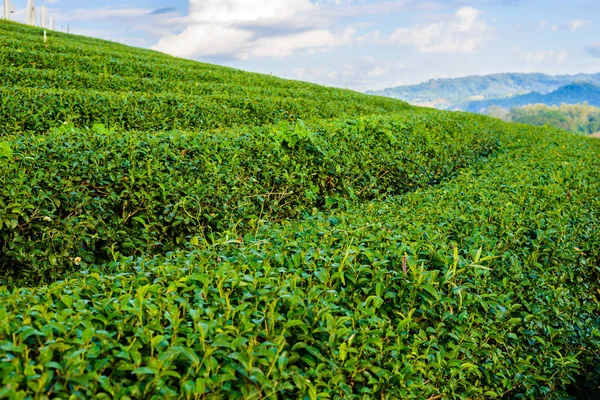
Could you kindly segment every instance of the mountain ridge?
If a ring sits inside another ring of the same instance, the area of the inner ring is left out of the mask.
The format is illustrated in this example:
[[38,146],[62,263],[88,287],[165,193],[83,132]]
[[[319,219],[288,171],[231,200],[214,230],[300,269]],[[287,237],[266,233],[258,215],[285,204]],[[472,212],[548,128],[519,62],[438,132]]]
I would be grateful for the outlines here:
[[484,113],[490,106],[496,106],[508,109],[536,104],[543,104],[549,106],[559,106],[562,104],[577,104],[585,102],[589,105],[598,107],[600,104],[600,85],[583,82],[576,82],[561,87],[554,91],[544,94],[537,92],[533,92],[522,95],[501,99],[494,99],[470,102],[463,109],[470,112]]
[[559,75],[552,75],[540,73],[499,73],[487,75],[471,75],[466,77],[433,79],[419,84],[393,87],[377,91],[367,91],[368,94],[385,96],[403,100],[415,105],[427,106],[441,109],[462,110],[466,109],[471,102],[478,101],[486,101],[494,99],[503,99],[535,92],[542,94],[547,94],[567,85],[578,82],[600,85],[600,73],[589,74]]

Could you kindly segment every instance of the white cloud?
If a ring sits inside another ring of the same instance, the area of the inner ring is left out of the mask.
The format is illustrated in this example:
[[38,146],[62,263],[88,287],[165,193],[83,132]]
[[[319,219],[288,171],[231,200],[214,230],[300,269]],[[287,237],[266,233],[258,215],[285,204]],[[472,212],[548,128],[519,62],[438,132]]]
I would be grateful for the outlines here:
[[427,25],[415,26],[411,28],[400,28],[393,32],[389,39],[390,44],[406,46],[415,46],[419,52],[428,53],[471,53],[476,51],[484,42],[490,38],[492,28],[488,26],[484,20],[480,18],[482,12],[471,7],[465,7],[460,9],[452,16]]
[[117,18],[124,17],[122,18],[141,17],[146,16],[150,14],[152,10],[141,8],[121,8],[117,9],[106,8],[102,9],[80,9],[76,10],[71,14],[69,15],[69,19],[73,21],[84,20],[93,20],[111,18]]
[[569,22],[569,26],[572,31],[575,31],[584,27],[590,23],[592,21],[586,20],[572,20],[570,21]]
[[[182,16],[175,12],[175,9],[165,9],[168,11],[156,14],[153,9],[145,8],[97,8],[95,9],[77,9],[62,16],[62,20],[73,22],[84,22],[102,20],[111,20],[118,19],[135,30],[142,31],[154,37],[162,37],[170,34],[175,30],[187,26],[188,18]],[[100,36],[105,39],[114,40],[106,35]],[[142,43],[141,39],[136,39],[136,43]],[[128,44],[134,43],[128,40]],[[143,41],[144,45],[148,44]],[[82,30],[77,30],[78,33]]]
[[526,62],[532,64],[564,64],[568,57],[568,53],[564,51],[544,50],[533,52],[528,52],[521,55],[521,59]]
[[348,87],[358,90],[365,90],[371,88],[375,85],[381,85],[387,82],[391,82],[396,80],[398,75],[406,66],[404,63],[378,60],[372,57],[368,56],[350,62],[331,66],[324,66],[309,68],[295,68],[295,74],[296,78],[333,86],[344,87]]
[[350,41],[355,30],[350,29],[334,32],[324,27],[329,22],[317,16],[321,6],[308,0],[272,0],[268,2],[261,0],[190,0],[190,10],[187,27],[180,34],[167,34],[152,48],[177,56],[191,58],[202,56],[224,56],[238,59],[287,56],[298,50],[318,51],[340,46]]
[[341,37],[335,35],[331,32],[327,30],[309,30],[309,31],[272,38],[262,38],[255,41],[249,52],[249,56],[260,57],[281,57],[291,55],[294,51],[301,50],[324,50],[330,48],[341,46],[349,40],[347,32],[352,32],[349,30],[346,32],[342,33]]
[[71,28],[71,33],[85,36],[103,38],[103,39],[124,44],[131,46],[141,47],[145,47],[147,45],[147,41],[144,38],[130,37],[122,34],[122,32],[109,30],[97,29]]
[[367,76],[373,78],[377,78],[385,75],[387,72],[386,68],[380,67],[381,66],[376,66],[369,71],[367,72]]
[[428,11],[440,9],[441,5],[434,1],[418,0],[420,1],[410,0],[390,0],[368,1],[359,1],[349,0],[344,2],[330,1],[320,1],[319,4],[344,4],[344,7],[327,7],[322,10],[322,15],[335,18],[342,17],[363,17],[369,15],[388,15],[392,13],[396,13],[405,11],[409,9],[414,10]]
[[222,23],[227,24],[248,21],[256,22],[261,21],[266,22],[271,21],[286,20],[300,13],[314,8],[316,6],[306,0],[287,0],[285,1],[277,0],[266,2],[259,0],[190,0],[190,16],[195,20],[199,22]]
[[[575,20],[571,20],[565,24],[552,24],[549,29],[553,32],[563,31],[568,30],[575,31],[583,28],[592,22],[589,20],[584,20],[579,19]],[[538,27],[540,31],[544,31],[548,25],[548,20],[544,20],[540,22]]]

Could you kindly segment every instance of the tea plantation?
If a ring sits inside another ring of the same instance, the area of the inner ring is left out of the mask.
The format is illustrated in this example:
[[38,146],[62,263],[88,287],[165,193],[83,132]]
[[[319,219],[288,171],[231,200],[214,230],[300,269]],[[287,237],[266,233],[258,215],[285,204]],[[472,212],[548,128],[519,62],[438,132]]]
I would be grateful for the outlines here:
[[457,399],[517,398],[538,399],[600,399],[600,141],[552,129],[505,123],[488,117],[413,107],[399,101],[204,64],[99,40],[52,32],[45,46],[42,30],[0,20],[0,399],[220,399]]

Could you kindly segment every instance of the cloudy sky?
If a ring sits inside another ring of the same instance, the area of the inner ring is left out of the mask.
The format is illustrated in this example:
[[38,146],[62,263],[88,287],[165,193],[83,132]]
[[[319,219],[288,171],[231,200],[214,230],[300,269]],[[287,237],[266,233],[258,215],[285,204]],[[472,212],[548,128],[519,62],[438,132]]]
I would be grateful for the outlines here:
[[[102,38],[154,49],[178,56],[274,75],[363,91],[419,82],[429,79],[501,72],[542,72],[556,74],[600,71],[600,1],[594,0],[232,0],[36,0],[37,6],[46,5],[55,20],[55,29]],[[26,0],[11,0],[18,10],[12,19],[24,21]]]

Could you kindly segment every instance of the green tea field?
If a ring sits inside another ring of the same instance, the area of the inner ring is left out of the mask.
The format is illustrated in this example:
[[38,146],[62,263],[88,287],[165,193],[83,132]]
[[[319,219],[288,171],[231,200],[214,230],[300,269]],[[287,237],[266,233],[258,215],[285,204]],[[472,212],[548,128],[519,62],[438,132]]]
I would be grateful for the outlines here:
[[0,399],[497,399],[600,399],[600,141],[551,128],[506,123],[480,115],[415,107],[397,100],[239,71],[91,38],[51,32],[45,45],[41,29],[0,20]]

